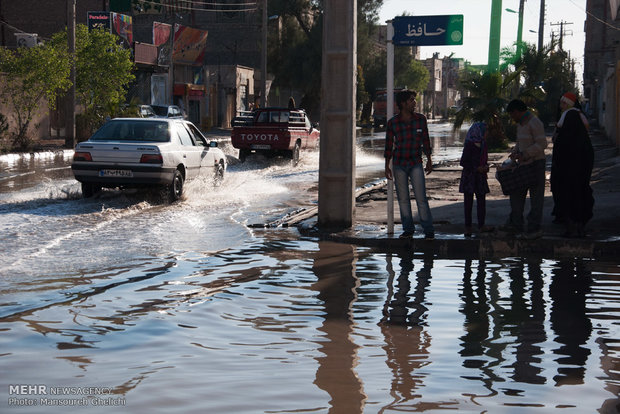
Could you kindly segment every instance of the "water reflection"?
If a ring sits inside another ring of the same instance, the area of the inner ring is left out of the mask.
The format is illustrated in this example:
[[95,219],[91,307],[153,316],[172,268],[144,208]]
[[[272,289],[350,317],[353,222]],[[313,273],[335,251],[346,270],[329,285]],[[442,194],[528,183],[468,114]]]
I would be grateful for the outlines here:
[[553,350],[554,354],[559,356],[555,360],[558,364],[557,374],[554,378],[556,385],[583,384],[585,375],[585,367],[590,351],[585,345],[592,332],[592,323],[586,313],[586,298],[589,293],[592,280],[591,272],[582,260],[558,262],[552,270],[553,278],[549,288],[549,293],[553,304],[550,316],[551,328],[556,335],[555,340],[559,347]]
[[330,413],[363,413],[366,397],[363,390],[363,385],[355,370],[358,364],[357,353],[359,347],[352,338],[354,327],[352,305],[356,301],[359,284],[355,269],[356,254],[354,246],[319,241],[319,249],[314,258],[312,269],[318,280],[311,288],[318,291],[318,299],[324,303],[324,318],[322,324],[318,329],[323,335],[325,339],[320,342],[319,351],[324,355],[316,358],[319,365],[316,374],[315,384],[330,395]]
[[[488,270],[485,262],[479,262],[476,270],[472,268],[472,260],[465,260],[463,283],[460,296],[462,303],[461,311],[465,318],[465,332],[461,339],[461,354],[464,358],[463,367],[481,372],[472,372],[468,379],[482,382],[489,394],[470,397],[488,397],[498,394],[497,383],[503,383],[506,379],[501,371],[510,367],[510,376],[516,383],[545,384],[547,380],[543,372],[543,345],[548,339],[545,328],[546,308],[542,260],[512,260],[504,280],[498,272]],[[585,346],[593,327],[586,313],[585,301],[592,280],[590,272],[581,260],[560,261],[551,268],[551,281],[549,285],[550,326],[554,334],[557,348],[553,349],[553,353],[561,356],[556,358],[557,374],[553,377],[555,385],[576,384],[583,383],[587,358],[591,352]],[[523,389],[503,389],[506,393],[517,395],[523,394]],[[503,291],[507,291],[508,297],[501,296]],[[511,342],[505,338],[514,338]]]
[[72,178],[72,173],[68,164],[73,156],[73,150],[65,150],[67,151],[45,152],[26,154],[10,154],[0,156],[0,193],[24,189],[38,185],[53,180]]
[[388,256],[388,293],[380,326],[385,344],[386,363],[392,374],[390,393],[393,401],[382,408],[380,412],[388,410],[408,410],[419,411],[442,408],[444,404],[420,401],[423,395],[424,381],[428,375],[422,369],[431,363],[429,358],[431,342],[431,336],[425,329],[427,314],[428,310],[425,297],[430,285],[433,262],[432,256],[425,257],[422,261],[422,266],[415,274],[413,292],[412,288],[412,273],[414,272],[413,251],[407,251],[398,255],[400,271],[396,278],[391,262],[391,257]]
[[447,260],[406,251],[391,255],[340,243],[284,240],[283,233],[268,232],[270,238],[233,250],[149,260],[134,269],[121,268],[99,275],[83,275],[94,283],[90,289],[78,284],[65,290],[65,299],[0,316],[0,371],[10,373],[0,379],[0,386],[6,390],[8,383],[33,383],[34,379],[46,384],[107,386],[128,399],[127,412],[157,411],[168,405],[181,412],[279,412],[382,413],[451,410],[463,412],[514,412],[518,410],[545,413],[568,407],[570,412],[618,412],[620,353],[618,327],[620,288],[617,266],[576,259],[559,262],[535,259]]
[[[508,288],[510,293],[508,307],[504,310],[503,323],[505,327],[503,336],[508,335],[515,338],[514,361],[510,366],[512,370],[511,377],[517,382],[536,384],[545,384],[545,378],[539,374],[543,371],[540,365],[543,352],[539,344],[544,343],[546,336],[544,331],[545,305],[541,295],[543,286],[541,264],[541,260],[519,260],[512,263],[507,273],[509,279]],[[516,388],[513,392],[517,395],[524,391]]]

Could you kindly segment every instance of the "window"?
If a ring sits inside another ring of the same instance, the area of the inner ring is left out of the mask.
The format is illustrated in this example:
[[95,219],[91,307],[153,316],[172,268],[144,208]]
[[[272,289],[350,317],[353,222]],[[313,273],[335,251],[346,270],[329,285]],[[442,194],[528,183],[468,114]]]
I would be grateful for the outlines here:
[[181,116],[181,112],[179,108],[175,106],[171,106],[170,108],[169,106],[169,114],[168,116],[172,117]]
[[192,139],[188,130],[180,123],[179,122],[176,126],[177,132],[182,145],[187,146],[194,146],[194,143]]
[[200,132],[194,125],[190,124],[186,124],[184,125],[188,128],[196,146],[208,146],[208,145],[204,137]]
[[91,138],[91,140],[100,141],[110,140],[119,141],[134,141],[157,142],[168,142],[170,139],[170,135],[167,122],[134,121],[120,120],[114,120],[108,122],[97,131]]
[[275,123],[288,123],[289,121],[289,112],[287,111],[274,111],[270,112],[270,122]]
[[269,122],[269,117],[268,119],[269,113],[270,112],[261,112],[258,117],[257,120],[258,123],[264,123]]

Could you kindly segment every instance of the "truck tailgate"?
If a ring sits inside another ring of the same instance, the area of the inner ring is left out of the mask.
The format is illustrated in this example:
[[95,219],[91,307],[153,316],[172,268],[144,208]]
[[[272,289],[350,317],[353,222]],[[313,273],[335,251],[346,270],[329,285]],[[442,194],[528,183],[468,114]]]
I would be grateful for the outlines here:
[[290,139],[290,134],[286,128],[258,127],[234,127],[231,136],[232,145],[236,148],[267,149],[281,149],[289,147]]

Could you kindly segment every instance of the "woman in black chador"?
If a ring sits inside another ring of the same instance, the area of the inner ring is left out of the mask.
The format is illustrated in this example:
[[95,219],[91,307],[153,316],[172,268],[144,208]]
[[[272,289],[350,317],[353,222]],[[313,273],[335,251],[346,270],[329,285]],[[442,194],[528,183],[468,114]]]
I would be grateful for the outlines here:
[[587,120],[579,108],[577,98],[575,94],[568,92],[563,95],[560,101],[560,106],[562,113],[557,125],[554,140],[551,174],[551,190],[553,194],[555,221],[566,224],[566,231],[564,235],[568,237],[575,235],[579,237],[585,237],[585,224],[592,218],[594,201],[590,184],[594,155],[592,145],[589,137]]

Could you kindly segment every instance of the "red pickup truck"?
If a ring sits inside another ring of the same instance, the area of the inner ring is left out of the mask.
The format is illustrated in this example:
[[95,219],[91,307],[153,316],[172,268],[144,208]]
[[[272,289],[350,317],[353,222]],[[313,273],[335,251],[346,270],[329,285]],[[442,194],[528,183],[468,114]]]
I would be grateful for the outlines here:
[[251,153],[260,153],[268,157],[283,156],[291,159],[295,166],[299,161],[301,149],[314,149],[318,148],[320,133],[315,124],[313,126],[304,110],[273,107],[258,109],[249,114],[237,117],[233,121],[233,128],[231,134],[231,140],[233,147],[239,149],[239,159],[242,163]]

